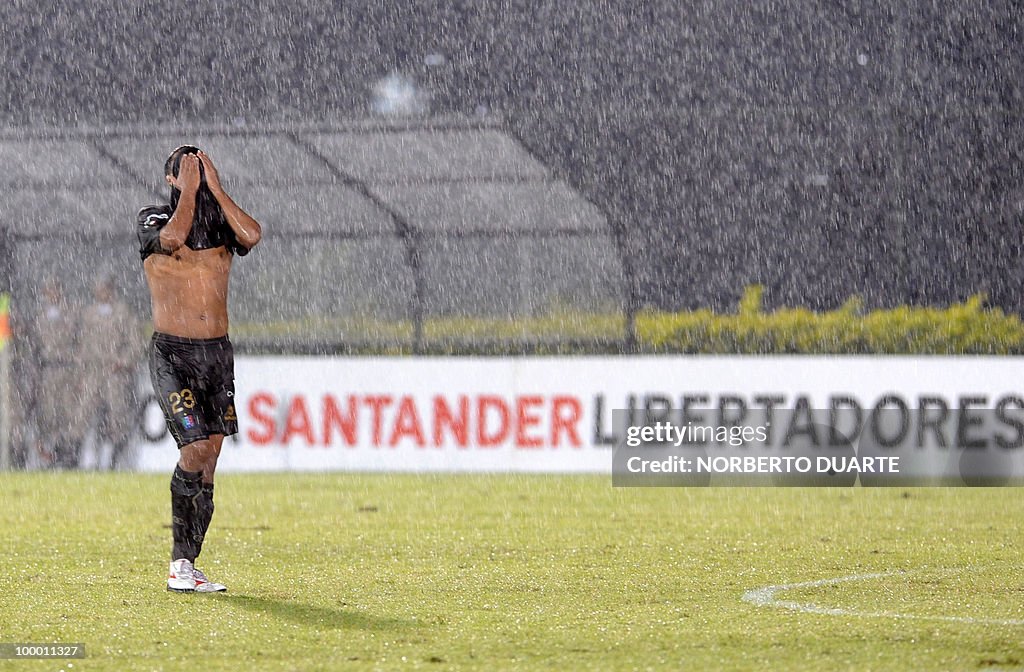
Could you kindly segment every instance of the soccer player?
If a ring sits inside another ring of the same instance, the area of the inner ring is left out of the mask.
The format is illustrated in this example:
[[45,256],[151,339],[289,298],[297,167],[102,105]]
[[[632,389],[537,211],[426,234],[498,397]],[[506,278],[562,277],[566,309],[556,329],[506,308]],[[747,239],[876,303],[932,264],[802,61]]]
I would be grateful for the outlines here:
[[224,437],[238,432],[234,393],[233,352],[228,336],[227,300],[229,275],[234,255],[244,256],[261,240],[261,226],[229,197],[209,156],[192,145],[176,148],[165,162],[165,178],[171,188],[169,204],[142,208],[136,221],[144,270],[151,296],[154,328],[149,354],[151,379],[169,430],[178,445],[180,457],[171,480],[172,554],[167,589],[178,592],[217,592],[227,590],[224,585],[210,581],[195,565],[213,514],[214,474]]

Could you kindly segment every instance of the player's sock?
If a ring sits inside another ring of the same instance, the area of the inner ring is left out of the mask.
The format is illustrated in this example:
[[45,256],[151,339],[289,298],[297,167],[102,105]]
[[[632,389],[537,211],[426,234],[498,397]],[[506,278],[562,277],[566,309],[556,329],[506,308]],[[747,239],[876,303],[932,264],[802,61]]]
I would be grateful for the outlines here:
[[203,483],[201,491],[195,500],[196,504],[196,521],[195,539],[197,544],[196,551],[196,558],[201,553],[202,545],[214,513],[214,483]]
[[172,560],[186,559],[193,563],[198,552],[198,546],[195,540],[197,529],[197,501],[202,492],[201,472],[187,472],[178,465],[175,469],[171,481],[172,537],[173,537]]

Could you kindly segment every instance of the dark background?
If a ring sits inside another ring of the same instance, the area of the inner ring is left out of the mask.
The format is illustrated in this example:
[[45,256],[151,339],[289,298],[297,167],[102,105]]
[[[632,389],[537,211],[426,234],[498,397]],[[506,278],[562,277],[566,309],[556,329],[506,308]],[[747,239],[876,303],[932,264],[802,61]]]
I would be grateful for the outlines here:
[[[350,3],[271,0],[193,3],[47,2],[15,0],[0,4],[0,123],[17,126],[188,121],[246,123],[367,117],[372,83],[394,69],[409,74],[432,92],[432,115],[496,115],[528,148],[625,227],[640,303],[668,309],[701,306],[731,308],[747,283],[764,283],[768,305],[836,306],[856,292],[871,306],[942,304],[986,291],[991,303],[1020,313],[1023,304],[1020,238],[1024,215],[1024,65],[1022,3],[1003,1],[961,2],[732,2],[625,1],[595,2]],[[425,65],[429,53],[445,56],[442,65]]]

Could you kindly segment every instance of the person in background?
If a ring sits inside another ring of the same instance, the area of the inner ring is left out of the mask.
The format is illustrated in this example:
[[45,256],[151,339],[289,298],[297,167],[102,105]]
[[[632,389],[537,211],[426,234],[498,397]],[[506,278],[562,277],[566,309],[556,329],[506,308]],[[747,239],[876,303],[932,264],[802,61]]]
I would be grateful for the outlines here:
[[137,418],[136,397],[136,371],[144,349],[138,319],[129,306],[116,296],[115,284],[111,277],[103,277],[95,284],[92,303],[82,310],[78,352],[78,361],[81,368],[81,416],[96,429],[96,468],[102,468],[103,446],[108,443],[112,446],[108,466],[114,470],[125,451]]
[[35,403],[34,408],[40,450],[44,458],[57,468],[65,469],[77,467],[82,439],[84,435],[80,399],[81,380],[76,361],[79,333],[77,317],[66,301],[61,284],[56,278],[50,278],[43,284],[41,304],[35,317],[32,331],[35,335],[34,356],[37,366]]

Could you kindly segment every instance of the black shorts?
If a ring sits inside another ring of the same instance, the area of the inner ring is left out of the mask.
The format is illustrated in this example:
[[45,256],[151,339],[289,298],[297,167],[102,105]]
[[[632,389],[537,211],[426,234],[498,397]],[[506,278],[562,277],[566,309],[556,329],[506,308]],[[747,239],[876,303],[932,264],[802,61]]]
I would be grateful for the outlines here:
[[237,414],[235,409],[233,348],[227,336],[213,339],[191,339],[154,332],[150,345],[149,359],[152,382],[169,430],[179,448],[215,434],[232,435],[238,432]]

